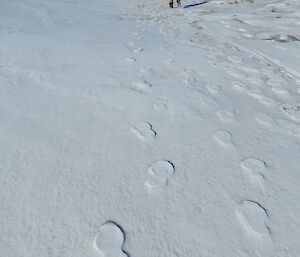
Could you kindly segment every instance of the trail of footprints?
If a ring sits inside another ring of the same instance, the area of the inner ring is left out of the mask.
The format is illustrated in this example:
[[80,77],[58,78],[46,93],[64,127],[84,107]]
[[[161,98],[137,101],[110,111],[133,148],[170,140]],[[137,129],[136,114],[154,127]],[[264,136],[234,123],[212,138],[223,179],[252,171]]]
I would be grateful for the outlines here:
[[297,140],[299,140],[300,138],[300,128],[298,123],[285,119],[279,118],[275,119],[273,118],[268,114],[263,112],[259,112],[258,114],[257,112],[255,119],[257,123],[266,129],[269,129],[274,131],[278,131],[278,132],[283,134],[287,134],[293,137]]
[[[281,133],[288,134],[299,140],[300,138],[300,130],[299,126],[300,118],[300,104],[281,104],[288,100],[292,99],[293,93],[284,85],[288,82],[283,78],[282,74],[277,74],[272,70],[268,68],[260,70],[242,65],[236,70],[229,68],[227,70],[228,74],[232,77],[232,88],[239,92],[244,93],[256,100],[267,107],[279,106],[281,110],[289,119],[273,118],[268,114],[263,112],[257,113],[255,119],[258,124],[265,128],[277,131]],[[260,203],[252,199],[246,199],[237,204],[236,209],[236,217],[243,231],[255,239],[264,239],[272,235],[272,232],[269,225],[270,219],[267,209]],[[265,195],[265,186],[268,176],[268,166],[265,161],[254,157],[248,157],[240,162],[240,169],[254,186]],[[216,143],[226,149],[234,147],[234,143],[233,136],[230,131],[222,130],[214,131],[213,136]],[[215,112],[221,122],[230,123],[234,122],[236,114],[234,110],[221,109]],[[229,55],[228,60],[235,66],[242,63],[242,59]],[[217,93],[217,90],[206,88],[211,93]],[[211,55],[214,62],[216,60],[216,56]],[[300,94],[300,89],[294,92]]]
[[[144,51],[145,50],[141,47],[138,47],[136,42],[132,41],[130,41],[126,43],[127,47],[129,47],[132,51],[133,55],[138,54]],[[127,57],[125,60],[129,62],[135,62],[137,61],[136,57],[130,56],[132,57]],[[140,40],[143,38],[141,37],[139,32],[135,32],[132,34],[136,37],[136,41]]]
[[[153,190],[167,186],[170,179],[173,175],[175,171],[175,167],[170,161],[166,160],[161,160],[156,162],[155,162],[148,168],[149,178],[145,183],[145,187],[149,190]],[[138,138],[143,141],[147,141],[152,140],[157,136],[157,132],[153,128],[151,124],[147,122],[138,122],[130,129],[136,136]],[[151,90],[152,84],[145,80],[142,82],[132,82],[130,88],[141,93],[147,93]],[[136,47],[136,43],[131,41],[127,43],[128,47],[133,50],[133,53],[139,53],[145,50],[140,47]],[[133,35],[136,36],[136,40],[142,39],[139,32],[134,32]],[[126,60],[131,61],[136,61],[135,57],[131,57]],[[169,62],[171,63],[174,61],[173,59]]]
[[[298,122],[300,121],[300,107],[299,103],[294,105],[290,104],[283,104],[287,101],[290,101],[297,92],[297,88],[294,92],[286,88],[285,84],[290,84],[286,78],[289,74],[284,74],[271,64],[257,60],[257,62],[260,66],[260,68],[251,67],[244,62],[243,58],[233,55],[226,56],[222,55],[222,51],[216,46],[214,49],[210,49],[210,53],[206,55],[206,58],[214,65],[226,62],[225,68],[226,72],[232,79],[232,88],[239,92],[244,93],[256,100],[267,107],[272,106],[277,106],[281,103],[281,110],[290,118]],[[244,28],[240,28],[238,31],[243,33],[243,36],[248,37],[254,37],[247,32]],[[248,54],[250,53],[244,53],[244,57],[247,59],[252,59],[255,57]],[[220,22],[225,26],[230,26],[227,21]]]
[[[251,200],[245,200],[236,205],[236,217],[243,230],[248,234],[256,238],[263,238],[270,235],[271,231],[268,225],[269,215],[266,209],[258,202]],[[125,235],[123,229],[115,222],[109,221],[102,225],[93,242],[94,249],[104,257],[128,257],[128,254],[122,249],[125,242]],[[172,177],[175,173],[175,167],[173,163],[168,160],[160,160],[151,164],[148,168],[148,178],[145,184],[146,190],[152,192],[167,187]],[[253,157],[249,157],[240,162],[241,169],[254,185],[256,185],[263,192],[268,170],[267,165],[264,161]],[[233,88],[241,92],[245,92],[250,96],[258,100],[262,103],[268,106],[274,104],[273,100],[265,95],[259,90],[250,89],[239,80],[245,79],[241,75],[234,71],[227,70],[230,74],[238,80],[233,82]],[[263,126],[271,127],[275,124],[280,124],[282,128],[291,130],[300,137],[300,133],[297,124],[284,120],[275,120],[265,113],[258,113],[256,119],[257,122]],[[149,122],[137,122],[131,129],[133,133],[139,140],[144,141],[154,140],[158,134]],[[232,132],[222,129],[213,132],[212,137],[217,144],[225,149],[235,149]],[[235,121],[236,114],[234,110],[226,109],[218,109],[216,114],[220,121],[224,123],[231,123]],[[142,93],[149,92],[152,85],[146,81],[141,82],[131,82],[132,89]],[[288,116],[294,119],[299,119],[299,106],[286,106],[281,109],[286,112]],[[221,92],[222,88],[216,85],[207,85],[206,88],[210,94],[215,95]],[[127,44],[136,55],[145,49],[136,46],[135,42],[128,42]],[[234,56],[228,56],[228,61],[235,64],[240,64],[243,62],[241,58]],[[136,57],[129,57],[125,60],[129,62],[136,62]],[[274,89],[275,93],[286,96],[286,92],[282,92]],[[259,85],[262,81],[251,79],[252,83]],[[138,32],[134,34],[139,40],[141,38]],[[175,61],[173,58],[168,61],[169,65]],[[194,74],[189,71],[190,77]],[[187,82],[191,82],[188,76]],[[294,132],[297,128],[298,132]]]
[[[104,257],[128,257],[128,254],[123,250],[123,246],[125,242],[125,234],[122,228],[116,223],[112,221],[108,221],[102,225],[99,231],[96,235],[93,242],[93,246],[97,253]],[[148,178],[145,184],[146,189],[151,191],[163,188],[167,186],[171,178],[175,172],[175,167],[173,163],[167,160],[160,160],[151,164],[148,168]],[[153,140],[158,135],[150,123],[142,121],[144,122],[139,122],[132,126],[131,130],[136,137],[140,140],[145,142],[146,141]],[[141,82],[131,82],[131,89],[143,93],[149,92],[149,89],[153,86],[146,81]],[[136,48],[132,51],[135,53],[139,53],[144,50],[141,48]],[[132,62],[136,61],[135,57],[130,57],[125,60]],[[130,42],[126,44],[130,47],[135,47],[135,42]]]
[[[145,185],[146,189],[151,191],[152,190],[160,189],[167,186],[169,181],[175,172],[175,167],[173,163],[167,160],[159,160],[150,165],[148,169],[148,179],[145,183]],[[157,134],[150,123],[146,122],[139,122],[131,128],[133,132],[140,140],[145,141],[150,140],[155,138]]]
[[[259,203],[253,200],[245,200],[236,205],[236,214],[237,220],[243,231],[253,238],[259,239],[263,239],[271,234],[271,230],[267,224],[269,220],[269,216],[267,210]],[[254,186],[263,193],[265,193],[265,181],[267,177],[268,170],[266,162],[257,158],[250,157],[241,161],[240,164],[241,170]],[[233,136],[231,132],[223,129],[219,129],[214,132],[212,136],[214,140],[218,145],[227,150],[235,149],[235,145],[233,141]],[[220,121],[224,123],[231,123],[235,121],[236,113],[234,110],[222,108],[216,111],[216,114]],[[263,113],[258,115],[257,120],[262,123],[270,125],[274,123],[271,117]]]
[[[278,102],[284,102],[292,98],[292,92],[283,88],[283,84],[288,82],[283,79],[281,75],[276,76],[275,72],[271,71],[269,75],[267,70],[258,70],[242,65],[238,70],[229,68],[227,70],[228,74],[232,76],[232,88],[239,92],[244,93],[268,107],[278,106]],[[269,226],[270,218],[267,210],[257,201],[247,199],[237,204],[236,211],[236,217],[243,231],[253,238],[260,239],[264,239],[272,234],[271,230]],[[273,118],[266,113],[261,112],[256,115],[255,119],[258,124],[265,128],[275,130],[282,133],[288,134],[300,140],[300,130],[299,126],[300,116],[300,104],[282,104],[280,107],[283,113],[292,120],[277,118]],[[253,157],[248,157],[240,162],[241,171],[248,177],[251,183],[263,193],[265,193],[265,185],[268,174],[268,167],[266,161]],[[213,138],[215,142],[225,149],[234,148],[233,137],[230,131],[221,129],[213,132]],[[217,117],[224,123],[233,123],[236,115],[234,110],[221,109],[216,112]],[[227,58],[236,68],[238,64],[242,64],[243,60],[234,56],[230,56]],[[215,87],[207,86],[207,90],[212,94],[216,94],[219,90]],[[212,61],[216,62],[217,58],[221,58],[212,53],[206,57]],[[252,35],[244,33],[244,37],[252,37]],[[268,95],[264,91],[269,89]],[[299,88],[296,93],[300,94]],[[241,29],[240,32],[247,32]],[[275,97],[268,97],[272,95]],[[261,78],[256,77],[261,76]]]
[[[251,200],[245,200],[236,206],[236,213],[237,219],[241,227],[248,235],[258,239],[262,239],[267,236],[271,234],[271,231],[267,224],[269,217],[268,213],[264,207],[259,203],[255,201]],[[265,180],[267,176],[268,171],[266,162],[257,158],[250,157],[241,161],[240,164],[241,169],[250,180],[261,192],[265,193]],[[225,149],[231,150],[235,148],[233,141],[233,136],[229,131],[220,129],[214,132],[213,135],[215,142]],[[219,109],[216,113],[220,120],[225,123],[232,122],[234,121],[235,113],[234,111],[226,109]],[[267,116],[262,114],[258,117],[265,122],[270,123],[270,118]]]
[[[266,223],[269,219],[268,214],[266,210],[262,205],[255,201],[251,200],[246,200],[241,203],[237,205],[236,210],[237,219],[241,226],[244,231],[251,236],[258,238],[263,238],[271,234],[271,230]],[[261,192],[265,193],[265,180],[267,176],[267,167],[266,163],[262,160],[255,158],[250,157],[245,159],[240,162],[241,169],[250,180]],[[232,135],[229,131],[223,130],[218,130],[213,133],[213,137],[217,143],[226,149],[234,148],[235,146],[232,140]]]

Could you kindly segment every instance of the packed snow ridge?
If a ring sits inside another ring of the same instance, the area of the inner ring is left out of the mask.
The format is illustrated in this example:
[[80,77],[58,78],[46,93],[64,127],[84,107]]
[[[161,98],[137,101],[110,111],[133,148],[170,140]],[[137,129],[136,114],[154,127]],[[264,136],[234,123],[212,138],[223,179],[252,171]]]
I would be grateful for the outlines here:
[[214,0],[188,8],[184,6],[203,2],[184,0],[181,7],[170,9],[167,1],[52,0],[12,0],[0,2],[0,198],[0,257],[162,257],[300,257],[300,172],[300,0]]

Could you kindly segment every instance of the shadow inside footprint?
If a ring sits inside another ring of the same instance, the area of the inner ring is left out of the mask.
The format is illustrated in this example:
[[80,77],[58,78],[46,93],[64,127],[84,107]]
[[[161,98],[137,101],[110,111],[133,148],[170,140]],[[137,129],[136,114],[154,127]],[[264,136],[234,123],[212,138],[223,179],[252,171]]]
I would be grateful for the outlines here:
[[93,242],[93,245],[96,251],[104,257],[130,257],[127,253],[123,251],[123,247],[125,240],[125,234],[123,230],[119,225],[114,222],[110,221],[108,221],[102,225],[99,232],[97,233]]
[[132,130],[139,138],[144,140],[149,139],[155,138],[157,133],[153,130],[152,125],[147,122],[138,122],[132,129]]
[[237,208],[236,214],[241,225],[247,233],[252,235],[256,237],[263,237],[268,236],[271,232],[269,228],[266,223],[266,222],[268,218],[268,213],[264,207],[258,203],[254,201],[248,200],[244,200]]
[[149,178],[145,185],[148,189],[158,189],[168,185],[169,180],[173,175],[175,171],[175,167],[174,166],[170,161],[165,160],[161,160],[152,164],[149,168]]

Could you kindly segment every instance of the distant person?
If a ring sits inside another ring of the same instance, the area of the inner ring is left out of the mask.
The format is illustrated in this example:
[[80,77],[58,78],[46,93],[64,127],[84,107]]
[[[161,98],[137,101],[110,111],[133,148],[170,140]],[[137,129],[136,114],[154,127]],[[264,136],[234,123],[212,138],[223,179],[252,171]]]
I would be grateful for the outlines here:
[[[174,0],[170,0],[169,5],[170,8],[174,8]],[[181,5],[181,0],[176,0],[177,2],[177,6],[180,7]]]

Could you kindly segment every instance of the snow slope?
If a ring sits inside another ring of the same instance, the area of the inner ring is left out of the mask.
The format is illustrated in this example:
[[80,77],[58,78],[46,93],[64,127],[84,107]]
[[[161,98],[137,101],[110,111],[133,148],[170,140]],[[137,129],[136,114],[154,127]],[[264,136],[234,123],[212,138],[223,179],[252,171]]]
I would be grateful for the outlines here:
[[68,257],[91,256],[114,257],[125,256],[162,257],[212,257],[216,256],[245,257],[295,257],[300,255],[300,189],[299,185],[300,175],[300,79],[299,30],[300,2],[291,0],[273,1],[211,1],[205,5],[194,8],[168,10],[167,2],[139,0],[124,1],[90,0],[0,0],[0,193],[0,257]]

